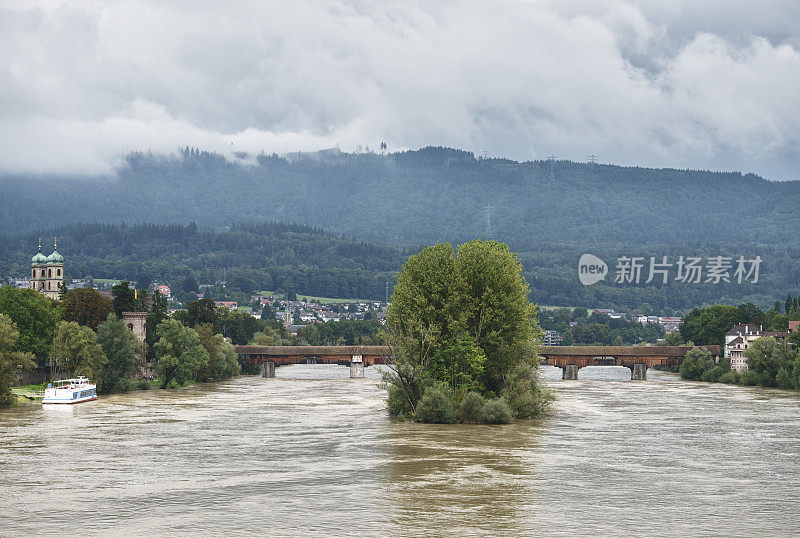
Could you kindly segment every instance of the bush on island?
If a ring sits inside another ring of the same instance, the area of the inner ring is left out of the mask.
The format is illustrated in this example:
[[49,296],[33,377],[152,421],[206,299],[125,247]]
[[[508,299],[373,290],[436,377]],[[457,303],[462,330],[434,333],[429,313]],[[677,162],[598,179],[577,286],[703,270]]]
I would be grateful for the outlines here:
[[483,409],[484,423],[491,424],[507,424],[513,421],[514,415],[511,409],[505,399],[501,397],[502,398],[492,399],[486,401]]
[[441,424],[450,424],[456,422],[456,413],[450,397],[441,386],[432,385],[427,388],[418,403],[414,417],[418,422]]
[[458,414],[459,421],[465,423],[484,423],[484,414],[485,400],[481,395],[473,391],[471,391],[466,394],[459,407]]

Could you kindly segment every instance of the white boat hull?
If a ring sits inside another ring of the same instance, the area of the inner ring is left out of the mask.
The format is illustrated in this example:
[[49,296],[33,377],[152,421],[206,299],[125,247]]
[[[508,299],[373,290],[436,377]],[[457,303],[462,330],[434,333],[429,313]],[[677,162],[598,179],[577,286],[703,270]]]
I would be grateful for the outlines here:
[[84,402],[93,400],[97,399],[97,395],[93,395],[80,398],[73,399],[63,398],[43,398],[42,401],[43,404],[72,404]]
[[75,379],[63,380],[54,382],[45,389],[42,404],[71,404],[80,403],[97,399],[96,390],[96,385],[89,383],[85,377],[80,377]]

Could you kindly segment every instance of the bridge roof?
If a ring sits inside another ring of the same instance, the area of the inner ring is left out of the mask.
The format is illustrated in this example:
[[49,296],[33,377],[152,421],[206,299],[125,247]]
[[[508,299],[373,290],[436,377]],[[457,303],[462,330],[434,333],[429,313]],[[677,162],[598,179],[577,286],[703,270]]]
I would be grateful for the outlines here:
[[241,355],[266,355],[278,357],[279,356],[350,356],[356,354],[371,356],[389,356],[394,354],[389,346],[373,346],[369,345],[359,346],[268,346],[246,345],[240,345],[236,347],[236,352]]
[[[539,346],[539,354],[545,356],[582,356],[605,357],[683,357],[693,346]],[[236,352],[241,355],[263,355],[276,357],[287,356],[350,356],[357,354],[386,357],[393,355],[392,349],[388,346],[367,345],[363,346],[274,346],[240,345],[236,347]],[[716,345],[701,346],[707,348],[713,355],[718,356],[720,352],[720,346]]]
[[[688,351],[692,349],[692,346],[541,346],[539,349],[539,355],[560,356],[594,356],[599,357],[638,356],[651,356],[680,357],[685,356]],[[718,345],[708,345],[706,346],[698,346],[708,349],[712,355],[719,355],[720,350]]]

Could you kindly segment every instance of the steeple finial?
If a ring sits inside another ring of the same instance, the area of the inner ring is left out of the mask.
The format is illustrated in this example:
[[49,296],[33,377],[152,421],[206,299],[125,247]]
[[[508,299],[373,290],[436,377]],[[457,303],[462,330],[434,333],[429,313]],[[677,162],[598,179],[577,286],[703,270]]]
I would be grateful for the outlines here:
[[41,254],[41,238],[39,238],[38,241],[38,250]]
[[57,237],[54,237],[54,251],[57,250]]

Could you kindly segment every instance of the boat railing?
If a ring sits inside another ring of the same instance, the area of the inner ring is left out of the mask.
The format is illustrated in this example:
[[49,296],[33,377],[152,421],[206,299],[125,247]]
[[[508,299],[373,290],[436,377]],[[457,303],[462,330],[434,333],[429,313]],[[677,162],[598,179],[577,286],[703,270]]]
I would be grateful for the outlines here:
[[37,398],[44,398],[45,390],[40,390],[20,389],[12,388],[11,390],[12,394],[32,399]]

